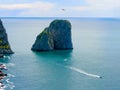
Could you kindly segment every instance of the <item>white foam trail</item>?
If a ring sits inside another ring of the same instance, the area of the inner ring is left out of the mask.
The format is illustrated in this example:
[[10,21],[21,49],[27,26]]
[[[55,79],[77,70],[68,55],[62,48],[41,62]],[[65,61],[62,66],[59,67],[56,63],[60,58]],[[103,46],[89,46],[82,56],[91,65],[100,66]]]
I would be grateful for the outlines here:
[[89,73],[83,70],[79,69],[75,67],[65,66],[67,68],[75,71],[88,76],[96,78],[103,78],[101,76]]

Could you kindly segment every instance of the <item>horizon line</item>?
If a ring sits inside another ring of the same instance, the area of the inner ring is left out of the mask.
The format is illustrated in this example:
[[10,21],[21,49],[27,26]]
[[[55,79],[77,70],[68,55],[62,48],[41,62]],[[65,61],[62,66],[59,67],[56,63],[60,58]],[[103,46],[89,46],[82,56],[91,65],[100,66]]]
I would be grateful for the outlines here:
[[0,17],[0,19],[13,19],[17,18],[22,19],[33,19],[31,18],[36,19],[46,19],[44,18],[48,19],[52,19],[56,18],[60,19],[61,18],[66,19],[64,18],[71,19],[77,18],[82,19],[116,19],[114,20],[118,19],[116,20],[120,19],[120,18],[116,17],[53,17],[55,16],[51,17],[36,17],[28,16],[30,17],[24,16],[26,17],[21,17],[15,16],[17,17],[10,17],[12,16],[8,17],[7,16],[5,17]]

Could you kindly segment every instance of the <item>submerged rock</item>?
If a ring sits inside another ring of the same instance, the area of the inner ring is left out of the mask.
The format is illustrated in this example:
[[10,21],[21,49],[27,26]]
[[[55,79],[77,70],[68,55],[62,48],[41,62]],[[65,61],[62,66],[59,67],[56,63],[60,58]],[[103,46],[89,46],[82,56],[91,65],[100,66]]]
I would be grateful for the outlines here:
[[32,50],[37,51],[45,51],[56,50],[60,50],[73,49],[72,41],[71,36],[71,25],[69,21],[65,20],[54,20],[54,21],[50,23],[49,27],[44,29],[43,32],[38,35],[35,42],[32,47]]
[[8,40],[7,34],[5,29],[3,25],[1,19],[0,21],[0,54],[13,54],[13,52],[10,47]]

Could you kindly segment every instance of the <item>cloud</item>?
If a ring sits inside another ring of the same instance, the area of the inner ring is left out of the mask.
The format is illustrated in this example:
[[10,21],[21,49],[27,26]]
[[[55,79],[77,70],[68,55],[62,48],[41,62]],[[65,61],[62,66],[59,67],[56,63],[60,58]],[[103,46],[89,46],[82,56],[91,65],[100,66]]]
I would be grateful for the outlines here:
[[[28,16],[47,16],[51,15],[52,10],[55,8],[55,4],[48,2],[43,2],[39,1],[39,2],[28,3],[16,4],[1,4],[0,7],[0,11],[3,12],[2,16],[21,16],[19,17]],[[8,12],[7,13],[7,14],[4,13]]]
[[82,11],[85,10],[112,10],[118,8],[120,8],[120,0],[84,0],[86,1],[86,5],[84,6],[77,6],[67,7],[70,9]]
[[[19,16],[17,17],[31,16],[35,17],[37,16],[41,17],[40,16],[48,17],[46,16],[51,17],[52,16],[65,17],[63,16],[70,17],[77,17],[75,16],[82,17],[98,17],[96,16],[101,17],[102,15],[102,17],[106,16],[104,17],[110,16],[114,17],[115,16],[120,17],[120,11],[119,13],[120,4],[120,0],[78,0],[74,1],[76,0],[70,0],[70,4],[69,2],[68,5],[67,5],[63,3],[59,3],[62,1],[55,2],[57,3],[53,2],[47,2],[44,0],[40,1],[38,1],[34,2],[36,1],[29,3],[31,2],[27,3],[23,3],[19,4],[20,3],[12,4],[0,4],[0,14],[1,12],[0,16]],[[64,11],[60,10],[63,9],[62,8],[66,10]],[[83,1],[85,2],[83,3],[82,1]],[[71,2],[72,1],[74,2]]]
[[120,17],[120,11],[119,13],[120,4],[120,0],[85,0],[85,3],[87,3],[83,5],[73,6],[65,7],[66,9],[74,13],[75,14],[72,16],[77,16],[80,17],[78,16],[87,17],[85,16],[90,17],[117,17],[115,16]]
[[40,2],[29,3],[19,4],[2,4],[0,5],[0,9],[14,10],[19,9],[37,9],[38,8],[44,10],[48,10],[54,7],[54,4],[47,2],[42,2],[38,1]]
[[113,9],[118,8],[120,7],[120,0],[86,0],[86,2],[88,5],[88,7],[94,10],[98,9],[99,10],[109,10]]

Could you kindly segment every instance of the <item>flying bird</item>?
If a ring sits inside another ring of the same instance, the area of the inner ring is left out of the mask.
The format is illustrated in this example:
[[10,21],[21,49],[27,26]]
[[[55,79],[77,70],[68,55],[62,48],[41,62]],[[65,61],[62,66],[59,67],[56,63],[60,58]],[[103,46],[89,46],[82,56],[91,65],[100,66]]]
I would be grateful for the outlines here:
[[65,11],[65,9],[60,9],[63,11]]

